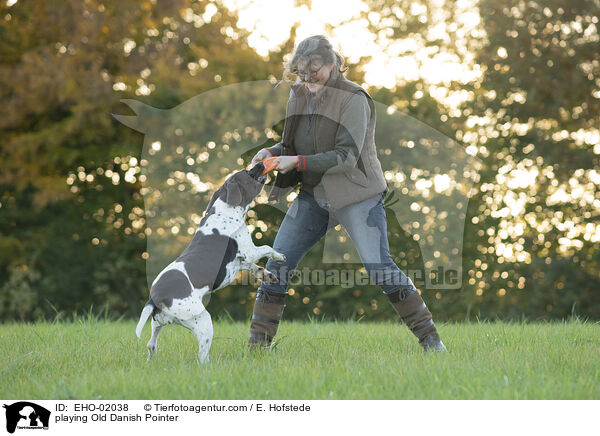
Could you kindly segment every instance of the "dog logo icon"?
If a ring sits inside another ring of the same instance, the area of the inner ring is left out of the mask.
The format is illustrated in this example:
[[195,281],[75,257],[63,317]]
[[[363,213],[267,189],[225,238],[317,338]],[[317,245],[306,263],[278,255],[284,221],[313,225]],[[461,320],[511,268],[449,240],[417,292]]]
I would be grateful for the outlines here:
[[[276,143],[276,129],[285,125],[286,106],[290,96],[288,87],[275,87],[269,80],[228,85],[204,92],[170,109],[160,109],[132,99],[122,100],[136,115],[112,115],[121,123],[145,135],[139,170],[129,167],[126,180],[142,182],[145,211],[144,223],[147,229],[147,277],[149,287],[164,266],[170,263],[189,243],[214,190],[222,184],[226,175],[246,164],[259,149]],[[427,289],[462,289],[463,240],[469,199],[479,178],[480,160],[461,144],[432,127],[385,104],[375,101],[374,108],[377,114],[377,128],[374,134],[388,190],[384,204],[390,222],[419,247],[423,268],[415,271],[414,282]],[[322,262],[328,264],[363,263],[351,239],[341,227],[331,224],[331,229],[324,237]],[[292,186],[280,187],[267,183],[265,194],[257,199],[258,207],[274,207],[285,215],[295,197]],[[314,188],[324,191],[330,203],[346,201],[343,195],[352,196],[363,182],[365,163],[361,161],[348,164],[353,170],[346,173],[348,190],[330,198],[325,178]],[[377,241],[384,230],[367,224],[368,238]],[[339,121],[339,113],[327,114],[326,118],[334,123]],[[404,252],[405,246],[391,247],[395,253]]]
[[51,412],[43,407],[31,402],[18,402],[11,405],[2,405],[6,410],[6,428],[9,433],[14,433],[16,429],[48,429],[50,416]]

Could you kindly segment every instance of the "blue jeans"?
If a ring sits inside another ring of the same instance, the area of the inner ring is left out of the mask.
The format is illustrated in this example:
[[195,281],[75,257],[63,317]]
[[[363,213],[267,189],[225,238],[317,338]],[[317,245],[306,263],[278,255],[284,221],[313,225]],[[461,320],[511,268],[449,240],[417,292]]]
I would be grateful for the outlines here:
[[360,202],[349,205],[331,213],[324,202],[316,200],[310,193],[302,190],[287,211],[274,242],[273,248],[286,256],[286,261],[280,264],[269,258],[265,268],[278,277],[278,282],[269,284],[261,283],[259,290],[283,294],[287,293],[288,281],[301,260],[320,239],[333,227],[339,223],[344,227],[354,243],[358,253],[369,275],[370,282],[380,286],[386,295],[400,290],[404,296],[418,291],[410,279],[405,275],[394,262],[390,254],[387,236],[387,228],[383,194],[379,194]]

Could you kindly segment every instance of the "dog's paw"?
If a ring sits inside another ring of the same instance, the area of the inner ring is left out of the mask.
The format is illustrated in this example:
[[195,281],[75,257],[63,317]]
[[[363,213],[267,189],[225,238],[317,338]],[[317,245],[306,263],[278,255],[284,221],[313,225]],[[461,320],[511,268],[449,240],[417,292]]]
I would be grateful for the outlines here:
[[286,256],[278,252],[274,252],[272,259],[279,263],[285,262],[286,260]]
[[262,281],[265,283],[270,284],[277,283],[278,280],[276,275],[269,271],[265,269],[263,270],[263,274]]

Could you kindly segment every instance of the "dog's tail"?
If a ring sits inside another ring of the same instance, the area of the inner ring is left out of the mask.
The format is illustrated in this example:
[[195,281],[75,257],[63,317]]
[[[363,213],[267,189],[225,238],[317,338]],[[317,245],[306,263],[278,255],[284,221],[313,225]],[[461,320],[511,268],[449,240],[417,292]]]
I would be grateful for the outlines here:
[[155,308],[155,306],[152,300],[150,299],[145,305],[136,328],[136,334],[139,339],[140,339],[142,330],[148,319],[152,314]]

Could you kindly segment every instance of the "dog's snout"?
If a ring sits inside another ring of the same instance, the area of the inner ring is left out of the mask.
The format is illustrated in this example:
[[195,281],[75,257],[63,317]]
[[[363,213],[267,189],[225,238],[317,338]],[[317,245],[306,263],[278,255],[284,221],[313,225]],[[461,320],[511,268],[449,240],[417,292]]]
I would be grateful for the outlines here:
[[249,172],[250,176],[254,178],[258,179],[258,178],[264,170],[265,168],[264,164],[262,162],[258,162]]

